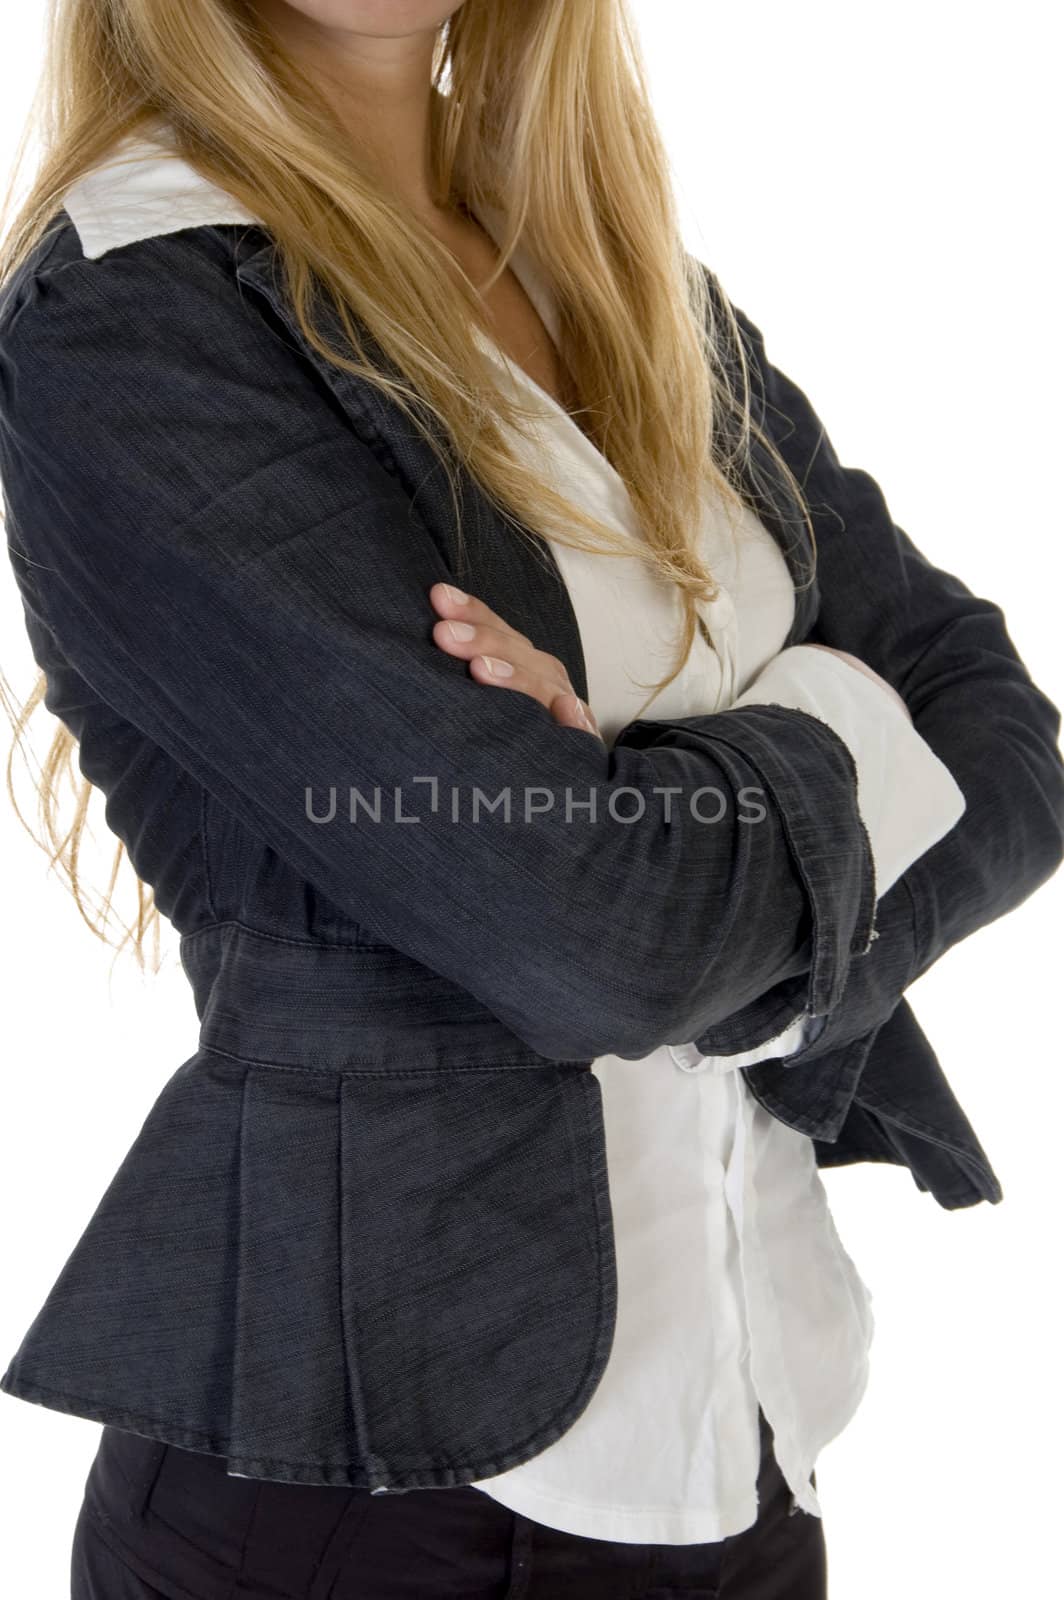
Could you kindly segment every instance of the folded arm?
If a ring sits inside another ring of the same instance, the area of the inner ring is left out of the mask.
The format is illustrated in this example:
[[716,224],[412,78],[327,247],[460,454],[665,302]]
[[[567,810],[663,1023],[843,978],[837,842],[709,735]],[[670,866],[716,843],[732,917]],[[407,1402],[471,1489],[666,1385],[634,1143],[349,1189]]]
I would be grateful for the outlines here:
[[168,291],[154,250],[38,269],[9,294],[0,324],[0,455],[12,559],[25,604],[87,683],[306,878],[378,938],[465,987],[533,1048],[554,1060],[644,1055],[663,1040],[691,1038],[782,981],[795,984],[810,1012],[824,1014],[837,1002],[851,957],[870,940],[875,876],[850,753],[837,734],[811,714],[772,705],[627,729],[611,750],[524,695],[491,695],[431,641],[430,587],[453,576],[404,486],[323,391],[314,370],[247,304],[223,266],[182,246]]
[[[1011,640],[1001,607],[973,593],[958,576],[934,565],[892,520],[881,488],[865,470],[842,466],[822,423],[802,390],[768,360],[761,331],[737,309],[754,388],[754,413],[778,446],[810,500],[817,543],[820,610],[809,639],[852,653],[879,673],[905,700],[916,732],[948,771],[964,799],[963,814],[884,889],[877,913],[877,938],[852,961],[843,993],[824,1024],[810,1030],[811,1041],[788,1058],[795,1065],[870,1033],[890,1015],[906,987],[953,945],[1020,904],[1056,871],[1064,854],[1064,764],[1059,747],[1060,711],[1033,682]],[[767,1036],[770,998],[762,997],[696,1039],[706,1054],[742,1048]]]

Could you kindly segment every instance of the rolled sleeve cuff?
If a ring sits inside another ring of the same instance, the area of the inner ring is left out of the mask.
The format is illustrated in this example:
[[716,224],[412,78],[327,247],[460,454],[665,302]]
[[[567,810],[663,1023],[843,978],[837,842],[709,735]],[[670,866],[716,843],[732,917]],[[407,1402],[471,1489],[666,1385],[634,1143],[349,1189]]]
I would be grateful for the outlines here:
[[704,1071],[714,1075],[719,1075],[771,1059],[788,1057],[802,1048],[816,1031],[815,1020],[804,1013],[771,1038],[756,1046],[734,1053],[703,1054],[694,1042],[679,1046],[668,1046],[669,1053],[676,1065],[683,1071]]
[[781,651],[734,702],[734,707],[771,703],[807,712],[833,728],[851,752],[857,773],[858,804],[871,844],[875,874],[875,896],[878,901],[909,866],[949,832],[966,810],[965,796],[949,770],[915,728],[906,714],[876,682],[830,651],[799,644]]

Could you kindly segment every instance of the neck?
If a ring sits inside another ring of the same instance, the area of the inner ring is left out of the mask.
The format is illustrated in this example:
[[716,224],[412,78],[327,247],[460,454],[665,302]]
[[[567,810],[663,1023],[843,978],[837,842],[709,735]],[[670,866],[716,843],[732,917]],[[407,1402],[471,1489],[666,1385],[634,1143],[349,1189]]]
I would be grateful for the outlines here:
[[433,191],[429,153],[430,110],[433,96],[432,65],[438,27],[426,28],[400,36],[377,36],[317,22],[281,0],[257,0],[256,9],[261,21],[300,69],[313,79],[358,149],[360,160],[374,169],[376,176],[428,222],[435,219],[441,211]]

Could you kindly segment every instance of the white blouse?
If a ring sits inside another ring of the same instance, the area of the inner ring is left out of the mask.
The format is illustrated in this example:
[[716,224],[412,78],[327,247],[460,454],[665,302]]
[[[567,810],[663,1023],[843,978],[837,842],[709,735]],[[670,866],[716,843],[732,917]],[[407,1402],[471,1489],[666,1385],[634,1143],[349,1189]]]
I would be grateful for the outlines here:
[[[775,1454],[798,1508],[821,1514],[810,1476],[820,1449],[848,1423],[865,1389],[873,1324],[870,1296],[835,1228],[810,1139],[772,1116],[755,1100],[737,1066],[797,1049],[804,1029],[800,1018],[780,1036],[738,1056],[703,1058],[693,1044],[662,1045],[641,1061],[605,1055],[592,1064],[602,1092],[618,1277],[617,1328],[606,1369],[587,1406],[563,1436],[533,1458],[475,1485],[510,1508],[546,1525],[587,1536],[641,1544],[716,1541],[748,1527],[756,1518],[760,1404],[773,1431]],[[683,671],[644,711],[644,696],[673,658],[680,618],[678,594],[637,561],[552,546],[575,608],[586,664],[590,705],[608,744],[635,715],[670,718],[724,710],[745,690],[745,700],[799,705],[836,727],[854,752],[880,892],[959,818],[964,799],[950,775],[881,686],[829,653],[801,646],[780,651],[795,614],[792,580],[778,545],[751,510],[738,514],[706,493],[703,550],[724,592],[701,610],[717,650],[698,637]],[[499,380],[537,408],[535,465],[559,489],[606,521],[634,532],[632,505],[620,476],[561,406],[487,338],[480,340],[498,366]],[[551,295],[523,250],[510,263],[553,338],[558,336]],[[486,210],[477,217],[499,242],[502,216]],[[773,663],[772,693],[760,692],[755,679]]]

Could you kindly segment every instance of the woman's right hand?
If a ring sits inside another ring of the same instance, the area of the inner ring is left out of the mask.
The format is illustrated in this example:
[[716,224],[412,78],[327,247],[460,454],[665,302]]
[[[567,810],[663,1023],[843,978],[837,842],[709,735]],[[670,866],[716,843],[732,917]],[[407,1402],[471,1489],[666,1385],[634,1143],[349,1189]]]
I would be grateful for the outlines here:
[[879,684],[904,712],[911,722],[911,714],[903,698],[886,680],[866,663],[853,654],[824,644],[808,641],[806,647],[829,651]]
[[430,587],[430,601],[440,617],[433,629],[433,641],[446,652],[468,662],[471,674],[479,683],[519,691],[540,702],[559,724],[585,730],[603,742],[591,707],[575,693],[564,664],[555,656],[537,649],[529,638],[517,631],[483,601],[439,581]]

